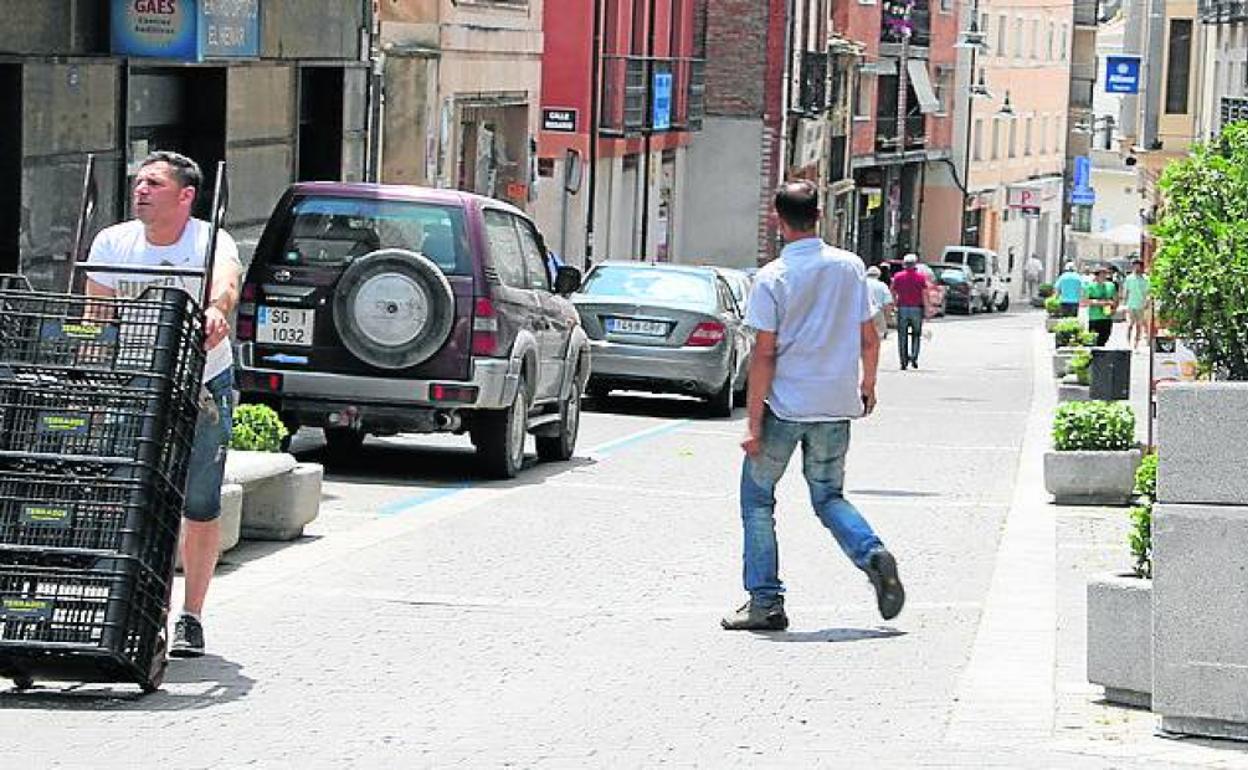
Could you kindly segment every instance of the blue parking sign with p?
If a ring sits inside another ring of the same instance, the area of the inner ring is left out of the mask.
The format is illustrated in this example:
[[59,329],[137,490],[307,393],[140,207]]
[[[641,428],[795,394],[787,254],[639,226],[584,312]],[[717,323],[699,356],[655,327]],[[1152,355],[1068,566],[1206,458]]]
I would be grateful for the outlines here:
[[1135,94],[1139,92],[1140,78],[1140,56],[1108,56],[1106,62],[1106,78],[1105,87],[1106,93],[1117,94]]

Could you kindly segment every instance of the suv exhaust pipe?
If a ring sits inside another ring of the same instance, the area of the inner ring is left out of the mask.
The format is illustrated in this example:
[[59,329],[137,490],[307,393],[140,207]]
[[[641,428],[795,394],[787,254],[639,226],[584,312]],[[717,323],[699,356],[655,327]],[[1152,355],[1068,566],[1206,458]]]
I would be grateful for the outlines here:
[[439,430],[452,432],[456,432],[460,430],[462,422],[460,415],[454,412],[438,411],[434,413],[434,424]]

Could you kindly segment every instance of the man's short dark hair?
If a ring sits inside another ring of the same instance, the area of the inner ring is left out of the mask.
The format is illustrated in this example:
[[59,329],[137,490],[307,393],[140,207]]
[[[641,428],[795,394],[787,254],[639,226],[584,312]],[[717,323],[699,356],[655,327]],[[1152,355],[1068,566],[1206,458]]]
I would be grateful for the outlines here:
[[819,220],[819,194],[815,184],[805,180],[785,182],[777,189],[774,199],[774,207],[779,218],[789,227],[799,230],[813,230]]
[[203,174],[198,164],[192,159],[177,152],[165,150],[158,150],[148,154],[140,164],[140,168],[161,162],[169,164],[173,176],[182,187],[194,187],[197,195],[202,188],[203,182]]

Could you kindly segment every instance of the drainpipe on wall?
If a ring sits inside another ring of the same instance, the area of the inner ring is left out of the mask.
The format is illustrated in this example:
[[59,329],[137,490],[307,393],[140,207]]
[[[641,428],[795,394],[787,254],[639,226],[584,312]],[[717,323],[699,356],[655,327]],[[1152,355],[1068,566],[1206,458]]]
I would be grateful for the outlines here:
[[368,88],[366,94],[367,124],[366,160],[364,177],[365,181],[376,182],[380,181],[381,148],[382,142],[382,103],[384,87],[383,80],[383,63],[380,48],[380,16],[377,0],[363,0],[365,24],[362,36],[362,56],[369,64]]

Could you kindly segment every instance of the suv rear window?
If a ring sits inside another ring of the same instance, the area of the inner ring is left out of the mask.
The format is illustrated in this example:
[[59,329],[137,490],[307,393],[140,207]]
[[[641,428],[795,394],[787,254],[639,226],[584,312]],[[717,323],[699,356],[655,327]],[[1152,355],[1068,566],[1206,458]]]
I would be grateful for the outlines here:
[[283,246],[269,258],[272,263],[295,266],[330,267],[345,265],[355,258],[379,249],[397,248],[417,251],[433,262],[446,274],[471,275],[471,263],[465,241],[463,213],[459,208],[416,202],[353,198],[306,197],[296,200],[279,241]]

